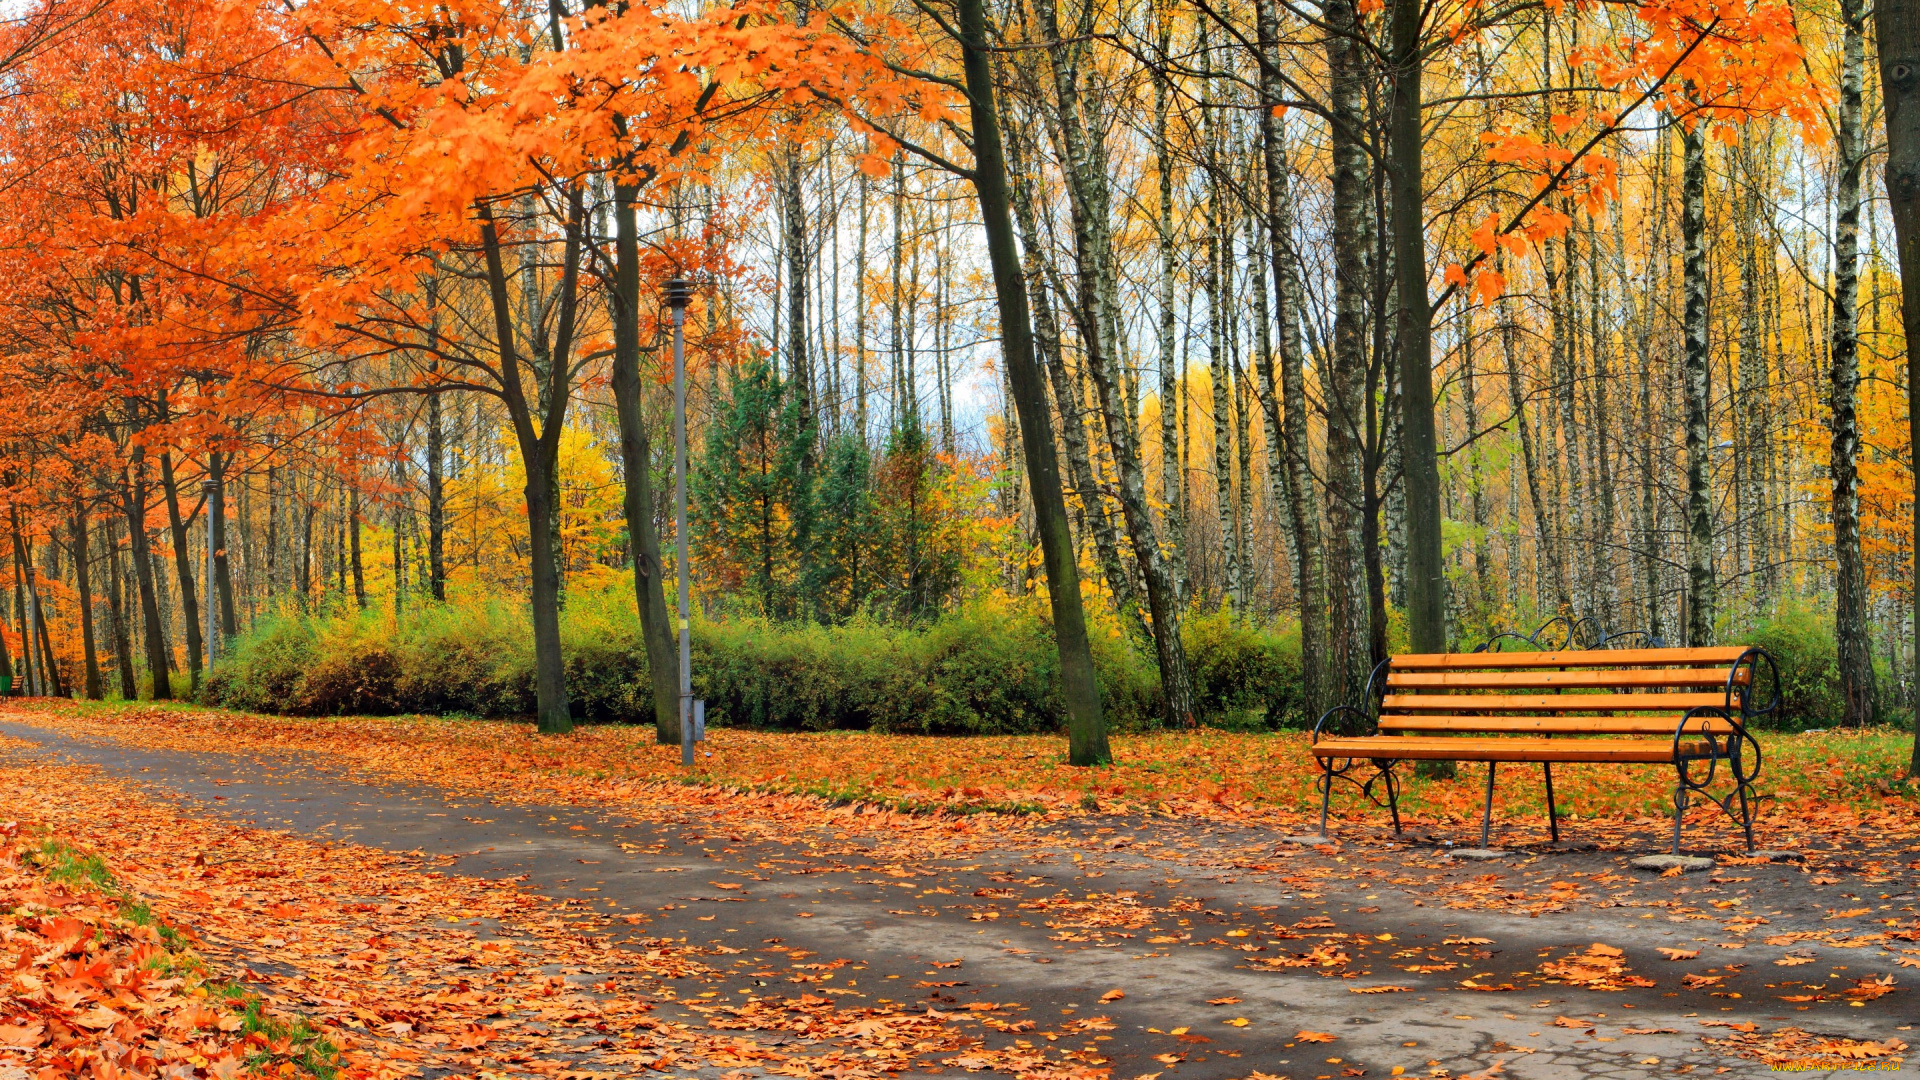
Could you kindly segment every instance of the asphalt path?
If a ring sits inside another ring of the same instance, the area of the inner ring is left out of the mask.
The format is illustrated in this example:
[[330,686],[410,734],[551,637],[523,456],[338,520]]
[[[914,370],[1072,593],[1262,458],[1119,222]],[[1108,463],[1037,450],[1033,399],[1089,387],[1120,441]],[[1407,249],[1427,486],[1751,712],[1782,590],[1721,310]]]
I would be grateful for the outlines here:
[[[516,882],[522,889],[615,916],[645,915],[645,934],[743,950],[723,979],[690,982],[668,1007],[693,1024],[710,1015],[694,1005],[780,991],[830,994],[847,1003],[963,1011],[970,1002],[1017,1002],[1038,1029],[987,1032],[991,1046],[1035,1038],[1083,1017],[1110,1016],[1114,1027],[1057,1035],[1099,1054],[1119,1080],[1157,1073],[1170,1080],[1268,1076],[1302,1078],[1499,1075],[1522,1078],[1762,1075],[1766,1066],[1703,1044],[1703,1021],[1745,1022],[1868,1039],[1911,1036],[1916,998],[1906,989],[1857,1005],[1842,999],[1796,1008],[1761,981],[1785,977],[1770,962],[1796,950],[1752,944],[1717,954],[1718,928],[1633,901],[1581,906],[1539,917],[1445,906],[1382,871],[1324,878],[1310,897],[1268,875],[1207,860],[1207,850],[1269,845],[1275,860],[1345,858],[1331,849],[1306,853],[1278,838],[1166,822],[1090,816],[1051,825],[1076,841],[1053,846],[1042,835],[961,859],[930,857],[907,873],[864,857],[841,823],[767,842],[691,813],[648,820],[626,809],[500,803],[423,787],[357,783],[315,756],[165,752],[66,736],[53,728],[0,721],[0,732],[36,744],[47,759],[83,763],[235,824],[424,855],[443,872]],[[1770,911],[1768,932],[1820,925],[1826,899],[1790,864],[1749,867],[1726,890],[1752,911]],[[1543,981],[1538,966],[1596,943],[1620,949],[1632,971],[1658,976],[1658,985],[1599,992]],[[1130,932],[1076,933],[1022,902],[1125,893],[1147,914]],[[1449,870],[1455,880],[1489,883],[1544,864],[1557,873],[1622,871],[1623,854],[1572,849]],[[1306,950],[1315,940],[1275,940],[1278,927],[1323,931],[1330,922],[1352,960],[1337,971],[1258,967],[1280,945]],[[1889,949],[1813,950],[1817,963],[1793,968],[1839,981],[1898,968]],[[1722,974],[1713,991],[1677,991],[1677,971],[1654,951],[1661,947],[1702,947],[1698,969]],[[1911,875],[1863,901],[1891,913],[1912,912]],[[1702,874],[1681,881],[1636,881],[1637,895],[1700,888]],[[1078,857],[1090,835],[1103,840],[1098,857]],[[1334,1042],[1299,1042],[1301,1031],[1332,1033]]]

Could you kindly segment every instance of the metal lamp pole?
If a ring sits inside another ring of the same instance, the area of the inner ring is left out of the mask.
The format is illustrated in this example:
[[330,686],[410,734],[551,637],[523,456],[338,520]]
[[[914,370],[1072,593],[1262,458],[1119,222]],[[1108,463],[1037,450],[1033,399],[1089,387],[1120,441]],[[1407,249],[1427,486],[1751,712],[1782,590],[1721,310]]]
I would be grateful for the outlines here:
[[674,277],[665,283],[673,323],[675,479],[677,556],[679,720],[682,766],[694,765],[693,713],[690,674],[690,621],[687,516],[688,507],[687,480],[688,457],[687,450],[684,325],[686,308],[691,298],[692,282]]
[[206,532],[205,587],[203,594],[205,613],[206,669],[210,678],[211,668],[221,645],[216,616],[217,592],[216,573],[214,512],[217,483],[210,477],[204,479],[201,486],[207,511]]
[[47,682],[43,662],[34,661],[37,644],[36,630],[38,619],[36,584],[37,568],[29,564],[26,568],[26,639],[23,643],[22,653],[28,660],[28,693],[33,696],[45,696],[43,688]]

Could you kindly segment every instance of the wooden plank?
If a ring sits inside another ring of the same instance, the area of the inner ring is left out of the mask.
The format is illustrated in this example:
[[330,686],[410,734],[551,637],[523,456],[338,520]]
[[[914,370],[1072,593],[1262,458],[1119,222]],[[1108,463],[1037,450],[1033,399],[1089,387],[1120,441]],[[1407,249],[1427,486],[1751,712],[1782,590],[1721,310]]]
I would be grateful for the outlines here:
[[1698,707],[1722,707],[1726,705],[1725,693],[1693,693],[1671,692],[1638,694],[1565,694],[1543,695],[1501,694],[1388,694],[1383,699],[1382,710],[1444,711],[1459,714],[1486,711],[1552,713],[1624,711],[1637,712],[1676,712]]
[[[1382,732],[1535,732],[1561,734],[1672,734],[1681,722],[1681,715],[1630,715],[1603,717],[1507,716],[1460,716],[1406,714],[1380,716],[1379,725]],[[1733,730],[1730,724],[1716,717],[1698,717],[1687,726],[1690,733],[1708,729],[1722,733]]]
[[[1657,763],[1672,763],[1674,747],[1671,739],[1623,739],[1433,738],[1380,736],[1367,738],[1324,739],[1312,746],[1316,758],[1358,758],[1380,760],[1530,761]],[[1682,754],[1703,756],[1708,752],[1703,741],[1686,740],[1681,743]]]
[[[1390,672],[1386,685],[1398,689],[1600,689],[1654,687],[1694,687],[1725,686],[1728,674],[1725,669],[1670,668],[1666,669],[1600,670],[1565,670]],[[1739,674],[1742,684],[1749,674],[1744,668]]]
[[1533,652],[1406,654],[1393,656],[1390,670],[1476,670],[1522,669],[1534,667],[1627,667],[1653,665],[1700,666],[1716,664],[1729,667],[1746,649],[1745,645],[1708,648],[1586,650],[1555,652]]

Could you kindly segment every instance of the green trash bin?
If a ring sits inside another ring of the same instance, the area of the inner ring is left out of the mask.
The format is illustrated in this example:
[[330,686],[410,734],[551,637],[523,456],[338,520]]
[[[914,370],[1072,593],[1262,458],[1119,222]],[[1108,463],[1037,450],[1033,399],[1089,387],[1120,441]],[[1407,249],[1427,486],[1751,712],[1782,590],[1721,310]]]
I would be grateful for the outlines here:
[[13,682],[13,676],[10,674],[0,674],[0,697],[10,696],[12,692]]

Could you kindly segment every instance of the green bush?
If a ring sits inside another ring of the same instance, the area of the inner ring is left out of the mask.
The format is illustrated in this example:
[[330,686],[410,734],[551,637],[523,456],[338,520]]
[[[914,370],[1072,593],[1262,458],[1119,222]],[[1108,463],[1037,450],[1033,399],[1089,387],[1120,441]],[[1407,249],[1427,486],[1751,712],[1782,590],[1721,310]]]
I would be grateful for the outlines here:
[[[1056,647],[1043,603],[983,602],[917,626],[893,625],[864,615],[835,626],[740,616],[693,621],[694,693],[706,699],[712,723],[778,730],[852,729],[925,734],[1012,734],[1059,730],[1063,720]],[[243,710],[311,715],[423,713],[514,716],[534,711],[534,683],[530,623],[523,605],[497,600],[420,607],[398,620],[388,611],[276,615],[239,638],[207,684],[206,699]],[[1257,728],[1297,725],[1299,701],[1298,633],[1276,633],[1221,614],[1191,618],[1184,629],[1202,723]],[[624,586],[570,590],[561,628],[572,712],[576,720],[646,722],[650,717],[646,656],[630,592]],[[1090,630],[1104,713],[1115,731],[1158,727],[1162,700],[1154,657],[1112,627],[1097,623]]]
[[1279,633],[1222,611],[1189,617],[1182,626],[1201,723],[1237,729],[1298,728],[1312,724],[1305,716],[1301,682],[1300,644],[1297,627]]
[[[1836,725],[1844,715],[1844,698],[1841,694],[1834,627],[1831,616],[1804,610],[1788,610],[1743,636],[1742,643],[1760,646],[1768,651],[1778,671],[1782,701],[1779,710],[1760,724],[1772,730],[1795,731]],[[1763,674],[1760,689],[1763,694],[1768,687]]]

